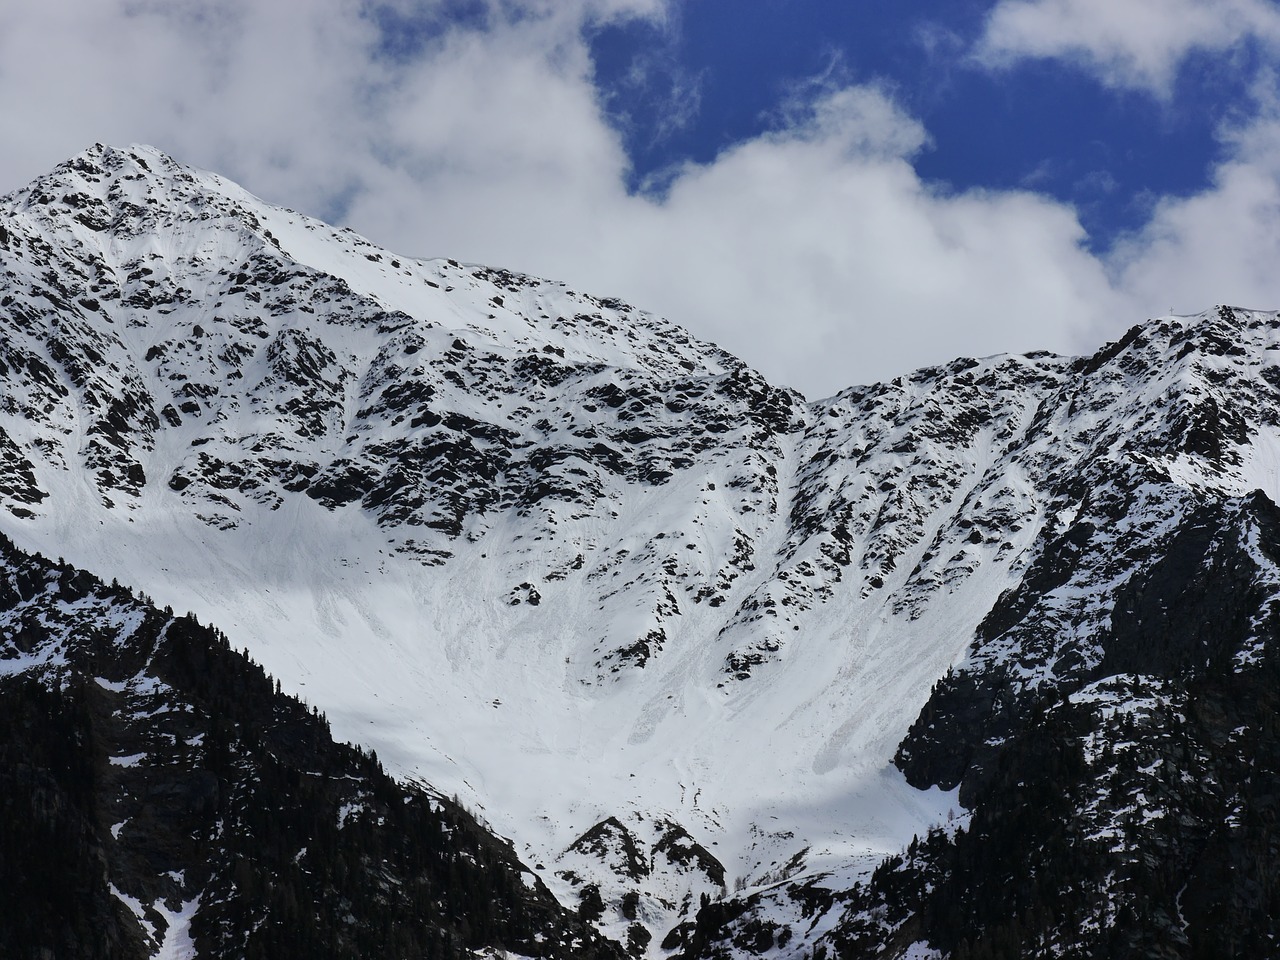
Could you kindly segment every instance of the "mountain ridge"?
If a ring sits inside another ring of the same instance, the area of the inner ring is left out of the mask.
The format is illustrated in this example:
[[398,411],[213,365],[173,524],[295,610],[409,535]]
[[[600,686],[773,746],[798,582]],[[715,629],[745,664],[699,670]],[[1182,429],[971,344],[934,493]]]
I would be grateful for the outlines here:
[[[1153,319],[1087,359],[1039,355],[962,359],[809,403],[671,324],[620,303],[502,270],[396,256],[147,149],[93,148],[0,203],[5,341],[0,346],[0,521],[15,542],[134,585],[229,632],[287,686],[324,709],[339,736],[372,746],[397,776],[423,779],[477,807],[567,902],[600,903],[599,927],[621,941],[640,922],[656,951],[673,928],[683,949],[714,943],[703,901],[822,881],[842,890],[983,795],[990,768],[1019,738],[1051,689],[1068,698],[1119,669],[1108,633],[1127,583],[1167,583],[1150,570],[1185,554],[1179,530],[1258,489],[1280,497],[1279,324],[1276,313],[1220,308],[1197,317]],[[1277,585],[1265,578],[1241,603],[1246,611],[1270,604]],[[812,925],[786,947],[798,956],[831,932]],[[1245,618],[1263,661],[1271,627]]]

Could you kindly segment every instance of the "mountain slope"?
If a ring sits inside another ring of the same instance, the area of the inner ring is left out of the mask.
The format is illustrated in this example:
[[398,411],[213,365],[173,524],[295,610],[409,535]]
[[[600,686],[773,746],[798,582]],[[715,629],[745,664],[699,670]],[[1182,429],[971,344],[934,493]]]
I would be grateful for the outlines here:
[[[961,775],[966,816],[917,837],[860,883],[846,886],[823,879],[785,886],[719,905],[678,930],[669,943],[685,956],[714,957],[768,954],[794,930],[805,930],[814,956],[1065,957],[1197,957],[1274,955],[1280,942],[1280,834],[1274,829],[1280,801],[1280,661],[1275,640],[1280,634],[1280,509],[1261,492],[1197,509],[1113,595],[1110,621],[1091,633],[1058,634],[1056,648],[1065,659],[1086,639],[1100,654],[1090,667],[1067,677],[1058,658],[1033,658],[1026,649],[993,665],[977,655],[942,680],[902,746],[898,760],[915,783]],[[1097,560],[1096,544],[1084,543],[1074,559],[1082,568]]]
[[[1151,321],[1088,359],[1041,355],[964,360],[813,402],[770,385],[735,358],[623,303],[500,270],[399,257],[143,148],[93,148],[0,203],[0,377],[0,524],[19,546],[62,556],[217,624],[296,693],[324,709],[337,736],[372,746],[395,775],[422,779],[480,809],[560,895],[612,935],[658,955],[669,931],[689,952],[712,948],[727,912],[768,901],[790,929],[782,952],[801,956],[842,922],[832,900],[928,829],[986,801],[1006,753],[1051,706],[1118,675],[1165,677],[1213,634],[1222,611],[1170,592],[1212,563],[1231,514],[1256,490],[1277,497],[1277,315],[1236,309]],[[1269,654],[1276,581],[1261,560],[1238,571],[1229,641],[1241,671]],[[1203,625],[1190,632],[1153,612],[1175,608]]]
[[22,891],[21,909],[10,909],[0,930],[0,950],[5,956],[116,957],[179,956],[194,948],[205,957],[417,956],[469,957],[482,947],[506,948],[530,957],[622,956],[582,923],[565,914],[540,882],[467,814],[448,800],[394,783],[370,755],[332,743],[323,718],[275,690],[260,668],[228,647],[225,636],[66,565],[24,554],[0,537],[0,820],[0,867],[6,891]]
[[[612,816],[651,852],[677,823],[708,850],[726,846],[730,885],[791,858],[808,840],[766,827],[795,801],[845,804],[850,785],[865,794],[871,838],[852,841],[872,856],[896,847],[901,829],[933,819],[944,799],[917,799],[886,766],[911,707],[894,723],[871,716],[880,750],[845,770],[822,736],[847,696],[831,677],[867,644],[837,625],[859,602],[823,585],[842,573],[846,550],[813,519],[814,536],[791,533],[808,408],[727,356],[627,307],[497,271],[399,259],[146,151],[92,150],[6,203],[6,292],[12,329],[2,361],[14,386],[2,425],[13,446],[11,500],[16,541],[113,575],[222,626],[295,691],[324,706],[339,735],[375,745],[386,763],[481,805],[503,833],[524,839],[529,857],[583,876],[573,842]],[[660,857],[644,873],[654,923],[719,890],[719,869],[689,871]],[[959,640],[898,681],[918,699],[963,645]],[[784,684],[743,683],[790,649],[798,655]],[[790,714],[772,758],[756,747]],[[877,684],[891,665],[869,656],[865,670]],[[884,788],[912,806],[883,811]],[[794,643],[809,628],[836,637]]]

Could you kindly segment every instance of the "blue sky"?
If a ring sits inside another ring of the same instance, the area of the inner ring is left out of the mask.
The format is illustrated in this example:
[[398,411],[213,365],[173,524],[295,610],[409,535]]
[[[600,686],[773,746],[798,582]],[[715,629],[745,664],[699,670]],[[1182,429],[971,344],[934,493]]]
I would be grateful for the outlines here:
[[[921,176],[942,189],[1032,189],[1077,206],[1093,247],[1107,248],[1119,233],[1140,228],[1148,218],[1153,197],[1189,194],[1205,188],[1222,150],[1215,133],[1223,119],[1246,103],[1257,63],[1256,44],[1246,40],[1228,53],[1191,51],[1170,91],[1109,89],[1098,76],[1068,59],[1034,59],[992,72],[971,56],[995,3],[991,0],[930,0],[909,4],[878,0],[848,4],[821,0],[699,0],[681,5],[669,25],[637,20],[606,25],[588,34],[606,113],[622,135],[634,168],[628,183],[636,190],[660,188],[663,171],[686,159],[707,163],[723,150],[768,128],[791,91],[826,75],[847,83],[881,83],[928,130],[930,142],[914,163]],[[673,99],[688,112],[672,121]]]
[[0,190],[14,189],[93,142],[149,142],[186,162],[225,174],[266,199],[349,226],[403,255],[446,256],[522,270],[663,313],[811,397],[964,355],[1040,349],[1084,353],[1152,314],[1199,312],[1221,302],[1280,309],[1280,7],[1275,0],[883,0],[450,0],[69,0],[0,6],[0,123],[13,133],[0,153]]

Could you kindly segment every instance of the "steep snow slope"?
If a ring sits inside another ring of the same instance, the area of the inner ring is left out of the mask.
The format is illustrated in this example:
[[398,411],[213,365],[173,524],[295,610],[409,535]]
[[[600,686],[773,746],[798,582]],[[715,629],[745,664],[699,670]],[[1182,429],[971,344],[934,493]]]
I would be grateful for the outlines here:
[[[142,149],[92,150],[5,204],[7,439],[15,538],[144,588],[159,600],[215,620],[285,682],[327,711],[337,733],[371,745],[395,768],[479,805],[553,873],[556,857],[598,821],[617,816],[649,851],[678,822],[725,863],[729,885],[751,882],[814,840],[835,850],[880,854],[947,802],[915,795],[885,766],[900,732],[964,640],[929,649],[914,674],[894,676],[896,718],[871,693],[897,671],[901,650],[875,644],[881,613],[824,585],[848,560],[809,550],[827,572],[812,574],[790,525],[809,410],[732,359],[656,319],[546,283],[486,269],[402,260]],[[718,889],[707,871],[659,856],[636,882],[676,906]],[[733,680],[771,659],[770,682]],[[576,850],[563,866],[589,876]]]
[[391,779],[370,756],[333,742],[322,718],[279,688],[214,630],[65,564],[24,554],[0,536],[0,823],[0,884],[6,892],[5,922],[0,925],[0,956],[16,958],[53,957],[69,960],[290,960],[294,958],[435,957],[452,960],[502,956],[618,960],[625,954],[560,905],[512,851],[451,802]]
[[[214,623],[331,719],[335,735],[371,745],[391,768],[477,806],[570,901],[594,882],[605,896],[602,928],[620,937],[636,919],[659,936],[700,900],[809,872],[864,870],[958,808],[954,792],[911,789],[891,762],[899,743],[947,670],[1015,657],[1005,639],[965,652],[1058,537],[1079,525],[1118,476],[1149,475],[1149,507],[1105,531],[1130,562],[1178,523],[1182,502],[1204,491],[1276,490],[1277,427],[1276,316],[1239,311],[1161,320],[1086,361],[1043,355],[966,360],[809,404],[669,323],[620,303],[500,270],[396,256],[147,149],[93,148],[0,204],[0,377],[0,525],[18,543],[134,585]],[[1126,574],[1118,561],[1034,592],[1037,617],[1065,628],[1107,616],[1107,585]]]

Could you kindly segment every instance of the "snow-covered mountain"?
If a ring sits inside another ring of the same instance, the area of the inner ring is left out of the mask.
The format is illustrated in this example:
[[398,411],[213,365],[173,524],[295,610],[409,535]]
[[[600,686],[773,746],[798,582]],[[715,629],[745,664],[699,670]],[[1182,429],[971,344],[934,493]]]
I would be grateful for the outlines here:
[[[0,203],[0,529],[18,545],[132,586],[219,627],[295,693],[325,712],[336,736],[374,749],[391,771],[475,807],[561,899],[637,952],[805,954],[870,942],[865,922],[890,874],[872,869],[942,823],[935,854],[987,803],[1034,722],[1069,706],[1094,733],[1127,707],[1121,675],[1159,701],[1146,677],[1183,683],[1218,652],[1236,676],[1274,668],[1278,572],[1270,514],[1280,489],[1280,321],[1275,313],[1227,309],[1150,321],[1087,359],[1043,355],[964,360],[810,403],[672,324],[626,305],[504,270],[398,256],[147,149],[94,147]],[[912,921],[882,927],[902,951],[928,939],[917,896]],[[928,869],[959,870],[940,852]]]

